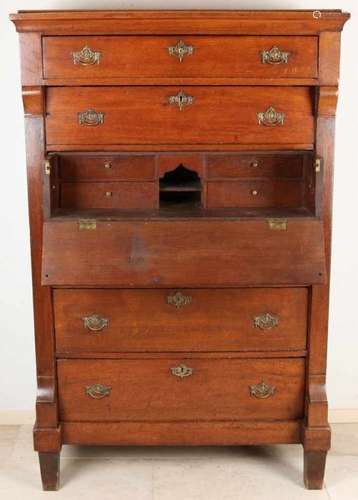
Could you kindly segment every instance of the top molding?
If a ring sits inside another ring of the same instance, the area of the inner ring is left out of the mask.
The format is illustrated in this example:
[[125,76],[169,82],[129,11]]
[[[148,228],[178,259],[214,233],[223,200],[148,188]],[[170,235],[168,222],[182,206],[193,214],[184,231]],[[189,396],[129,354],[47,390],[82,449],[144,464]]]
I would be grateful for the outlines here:
[[110,10],[72,11],[68,10],[54,11],[20,11],[16,14],[11,14],[10,18],[14,23],[18,32],[39,32],[43,34],[61,35],[70,34],[199,34],[268,34],[272,35],[297,34],[301,35],[316,34],[325,31],[341,31],[346,21],[350,18],[350,14],[337,10],[278,10],[274,11],[266,10],[182,10],[176,11],[160,10],[156,11],[150,10]]

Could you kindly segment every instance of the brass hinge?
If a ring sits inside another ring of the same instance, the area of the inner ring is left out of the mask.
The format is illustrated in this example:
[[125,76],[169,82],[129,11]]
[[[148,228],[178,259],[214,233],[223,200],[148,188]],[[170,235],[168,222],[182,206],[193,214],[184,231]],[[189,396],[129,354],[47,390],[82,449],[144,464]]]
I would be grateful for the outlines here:
[[51,164],[49,160],[45,160],[44,165],[44,169],[45,175],[50,175],[51,173]]
[[96,228],[96,222],[95,220],[87,219],[80,219],[78,222],[79,226],[79,230],[95,230]]
[[321,170],[322,163],[322,159],[320,158],[316,158],[314,162],[314,168],[316,173],[319,173]]
[[268,219],[268,224],[270,229],[272,230],[283,231],[287,230],[287,223],[288,225],[287,219],[281,218],[271,218],[273,219]]

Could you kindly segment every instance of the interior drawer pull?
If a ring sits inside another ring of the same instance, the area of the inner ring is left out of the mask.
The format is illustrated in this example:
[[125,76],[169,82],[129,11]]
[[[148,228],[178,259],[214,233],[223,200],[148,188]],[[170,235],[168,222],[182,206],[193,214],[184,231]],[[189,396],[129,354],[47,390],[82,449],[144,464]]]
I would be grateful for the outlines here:
[[281,51],[277,46],[273,46],[270,50],[265,50],[261,52],[261,56],[262,64],[270,64],[274,65],[283,64],[287,64],[290,54],[289,52]]
[[91,385],[86,387],[86,391],[85,389],[86,394],[94,399],[101,399],[105,397],[110,395],[112,389],[113,388],[109,386],[105,386],[101,384],[93,384]]
[[255,397],[258,399],[265,399],[273,395],[274,395],[276,388],[267,384],[263,381],[262,382],[257,384],[251,385],[249,387],[251,396]]
[[104,123],[104,119],[105,113],[96,111],[91,109],[85,111],[77,113],[79,126],[80,125],[91,126],[97,126]]
[[183,295],[180,291],[175,293],[167,296],[167,304],[175,306],[178,309],[183,307],[191,303],[192,301],[192,296],[187,295]]
[[274,127],[275,126],[284,124],[285,117],[285,113],[281,112],[277,112],[274,108],[275,107],[270,106],[266,111],[257,113],[258,124],[261,125]]
[[80,51],[76,52],[72,52],[71,54],[73,58],[73,64],[78,65],[84,66],[88,66],[96,64],[99,64],[102,55],[101,52],[93,51],[90,47],[86,46],[84,46]]
[[170,369],[172,374],[173,375],[180,378],[184,378],[192,375],[193,373],[193,369],[183,364],[180,365],[175,367],[173,367]]
[[182,111],[184,107],[188,106],[193,104],[194,100],[194,97],[186,94],[184,92],[180,91],[178,94],[169,96],[168,100],[169,104],[178,106],[180,111]]
[[168,47],[168,50],[169,54],[178,57],[179,61],[182,62],[185,56],[188,55],[193,55],[194,51],[194,47],[190,45],[186,45],[184,41],[180,40],[173,46]]
[[264,313],[260,315],[259,315],[254,318],[254,324],[255,328],[258,328],[264,330],[269,330],[274,328],[278,326],[279,322],[279,317],[276,315],[269,313]]
[[93,332],[99,332],[101,331],[108,326],[109,320],[106,318],[96,314],[93,314],[93,315],[85,317],[82,318],[84,323],[84,327],[89,330]]

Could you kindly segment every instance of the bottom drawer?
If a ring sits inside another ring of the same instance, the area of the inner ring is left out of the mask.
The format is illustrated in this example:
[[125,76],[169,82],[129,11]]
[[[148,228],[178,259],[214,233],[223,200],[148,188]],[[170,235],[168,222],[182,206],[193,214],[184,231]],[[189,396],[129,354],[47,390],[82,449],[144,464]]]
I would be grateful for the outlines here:
[[60,415],[61,421],[168,421],[191,420],[290,420],[301,418],[303,414],[303,407],[305,360],[301,358],[293,359],[238,359],[186,357],[162,359],[72,360],[58,360],[58,372]]

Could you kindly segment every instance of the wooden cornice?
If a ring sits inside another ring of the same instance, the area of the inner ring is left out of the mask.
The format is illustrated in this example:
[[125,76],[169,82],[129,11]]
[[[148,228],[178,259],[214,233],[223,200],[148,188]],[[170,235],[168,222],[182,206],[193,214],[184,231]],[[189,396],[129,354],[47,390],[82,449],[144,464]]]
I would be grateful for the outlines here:
[[40,32],[44,34],[110,34],[198,34],[202,33],[209,34],[266,34],[271,35],[298,34],[302,35],[315,34],[325,31],[341,31],[345,23],[349,19],[350,15],[339,10],[305,10],[271,11],[259,10],[255,11],[245,10],[238,11],[234,10],[219,11],[211,10],[151,11],[120,10],[96,11],[67,11],[20,11],[16,14],[11,14],[10,18],[15,24],[18,32]]

